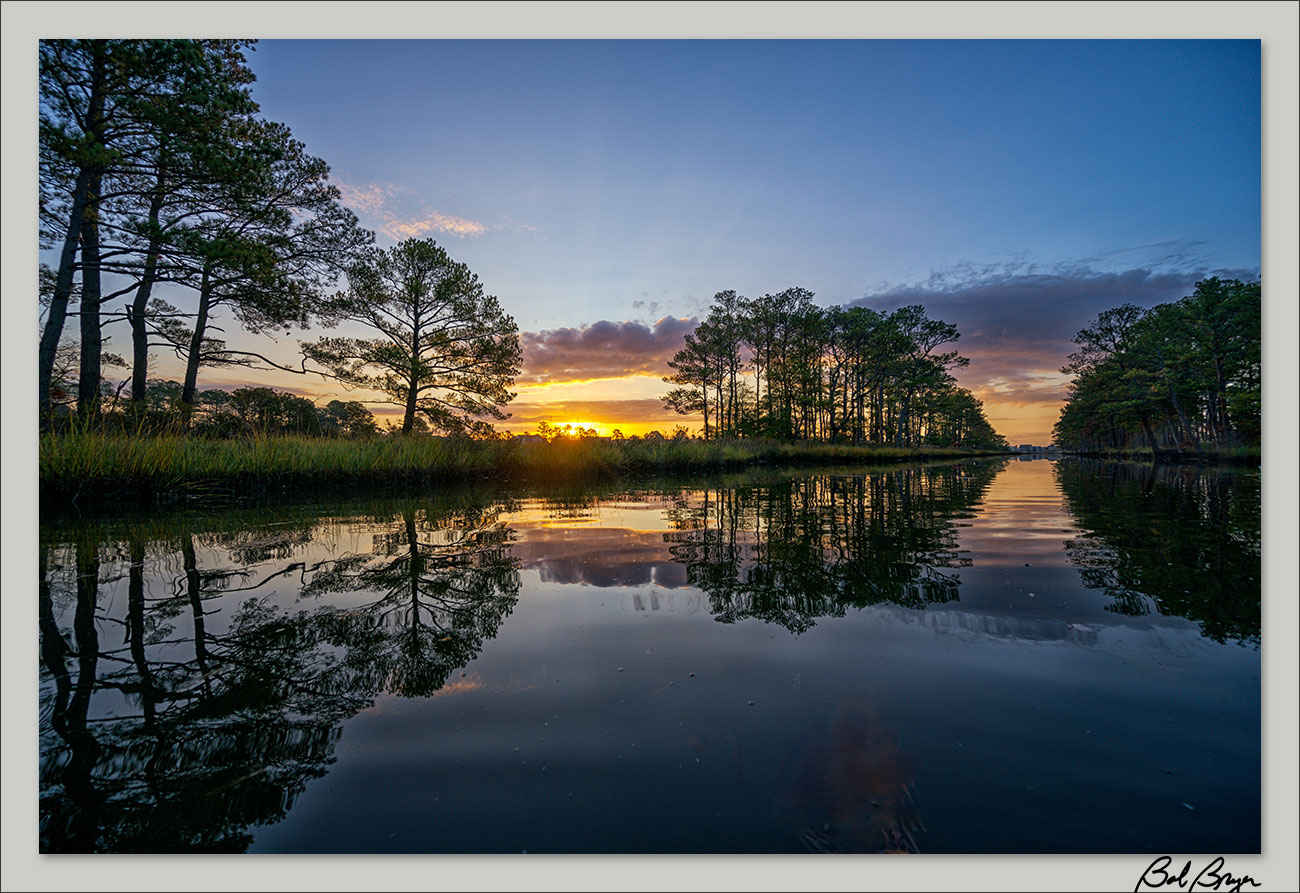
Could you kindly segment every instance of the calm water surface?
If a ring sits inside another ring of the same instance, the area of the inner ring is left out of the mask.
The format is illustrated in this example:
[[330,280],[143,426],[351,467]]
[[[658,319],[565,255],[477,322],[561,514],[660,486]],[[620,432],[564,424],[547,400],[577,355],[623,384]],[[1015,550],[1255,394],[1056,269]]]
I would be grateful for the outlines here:
[[772,473],[577,492],[454,491],[387,500],[188,510],[127,521],[47,519],[41,530],[40,650],[41,844],[43,852],[952,852],[1259,852],[1261,827],[1259,475],[1250,473],[1062,462],[1001,460],[868,473]]

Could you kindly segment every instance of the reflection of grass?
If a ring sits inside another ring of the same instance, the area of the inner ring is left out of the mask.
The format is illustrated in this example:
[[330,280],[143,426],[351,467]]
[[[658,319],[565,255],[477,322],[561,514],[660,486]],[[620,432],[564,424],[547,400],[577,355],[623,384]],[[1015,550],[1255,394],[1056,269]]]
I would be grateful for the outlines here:
[[355,440],[340,440],[293,436],[258,436],[229,440],[213,440],[171,435],[121,435],[85,430],[41,436],[39,466],[42,495],[65,497],[124,494],[152,497],[252,490],[263,491],[348,484],[397,484],[452,480],[506,479],[541,482],[615,477],[621,474],[679,470],[740,468],[751,465],[837,464],[848,465],[967,456],[965,451],[929,447],[916,450],[750,441],[631,440],[622,442],[569,439],[538,443],[422,437],[389,437]]
[[1259,465],[1262,453],[1260,445],[1226,445],[1204,444],[1200,453],[1192,449],[1180,450],[1153,450],[1149,447],[1122,450],[1109,448],[1098,451],[1082,452],[1077,454],[1085,457],[1129,461],[1152,462],[1195,463],[1201,462],[1237,465]]

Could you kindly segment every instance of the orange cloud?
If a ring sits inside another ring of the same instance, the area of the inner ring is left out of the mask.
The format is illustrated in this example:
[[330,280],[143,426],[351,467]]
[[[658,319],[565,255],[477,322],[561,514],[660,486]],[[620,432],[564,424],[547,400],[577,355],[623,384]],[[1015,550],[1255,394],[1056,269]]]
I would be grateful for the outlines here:
[[[337,185],[344,203],[382,234],[396,240],[419,237],[431,233],[444,233],[461,237],[482,235],[492,228],[487,224],[436,210],[417,197],[412,189],[390,183],[372,183],[362,187],[340,181]],[[518,229],[523,225],[510,222],[508,229]]]

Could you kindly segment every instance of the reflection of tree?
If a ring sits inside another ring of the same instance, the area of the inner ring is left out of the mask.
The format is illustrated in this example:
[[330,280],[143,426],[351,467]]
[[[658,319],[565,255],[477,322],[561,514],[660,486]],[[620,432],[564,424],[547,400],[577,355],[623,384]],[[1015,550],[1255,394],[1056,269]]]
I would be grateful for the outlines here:
[[[48,828],[54,830],[62,845],[43,850],[51,852],[93,849],[104,798],[92,781],[92,773],[103,749],[88,727],[88,713],[98,666],[98,635],[95,622],[95,609],[99,562],[96,546],[82,542],[75,549],[75,581],[76,603],[71,641],[57,626],[54,615],[52,586],[47,575],[48,551],[41,549],[41,580],[38,611],[41,636],[41,658],[55,682],[48,724],[64,743],[57,761],[51,760],[50,772],[41,771],[51,782],[41,786],[42,841]],[[69,665],[76,668],[75,681]]]
[[914,607],[957,599],[959,580],[950,570],[968,563],[955,549],[954,517],[975,503],[1002,465],[994,463],[907,469],[869,475],[813,475],[704,491],[698,499],[683,498],[669,514],[677,530],[665,535],[674,558],[687,566],[688,581],[708,594],[716,617],[724,623],[755,616],[797,632],[808,630],[819,616],[842,616],[846,608],[888,602]]
[[[41,591],[42,662],[55,683],[53,715],[42,741],[42,851],[171,852],[244,850],[251,839],[247,827],[281,819],[309,778],[320,776],[330,760],[339,720],[367,703],[367,694],[331,689],[333,658],[318,645],[309,614],[287,615],[254,598],[243,601],[220,632],[207,628],[208,603],[249,587],[225,587],[232,575],[198,570],[192,536],[186,533],[178,543],[183,565],[171,595],[149,602],[145,582],[145,542],[130,540],[124,617],[102,595],[98,556],[107,547],[92,540],[76,544],[77,600],[74,628],[79,673],[68,708],[61,690],[69,686],[68,656],[48,592]],[[120,627],[125,635],[96,635],[96,629]],[[100,707],[88,720],[92,693]],[[60,714],[76,716],[75,723],[59,719]]]
[[[192,518],[171,527],[81,528],[42,544],[39,607],[41,646],[41,848],[43,852],[242,852],[252,840],[251,827],[281,820],[310,779],[323,775],[332,760],[342,721],[367,705],[385,687],[407,694],[432,692],[494,634],[517,597],[518,583],[508,556],[508,531],[484,509],[440,515],[404,510],[375,537],[376,554],[312,563],[303,551],[338,528],[333,519],[291,524],[275,536],[253,531],[197,533]],[[304,584],[320,601],[310,609],[286,609],[274,590],[278,580],[295,596]],[[379,597],[365,606],[345,608],[323,598],[327,593],[373,589]],[[125,582],[126,598],[114,595],[116,583]]]
[[346,666],[366,688],[420,697],[438,690],[452,672],[476,657],[485,640],[492,638],[517,601],[519,586],[517,563],[510,555],[511,530],[495,519],[501,511],[467,511],[448,516],[436,516],[403,508],[399,521],[373,536],[374,553],[345,557],[316,572],[303,589],[304,597],[318,597],[329,593],[364,592],[378,596],[364,604],[323,618],[330,639],[347,647]]
[[1063,462],[1057,465],[1057,475],[1075,519],[1089,531],[1065,543],[1069,561],[1079,569],[1083,585],[1104,592],[1113,599],[1107,610],[1136,617],[1153,611],[1197,621],[1206,636],[1221,643],[1229,639],[1259,645],[1260,627],[1260,478],[1240,472],[1201,469],[1196,467]]

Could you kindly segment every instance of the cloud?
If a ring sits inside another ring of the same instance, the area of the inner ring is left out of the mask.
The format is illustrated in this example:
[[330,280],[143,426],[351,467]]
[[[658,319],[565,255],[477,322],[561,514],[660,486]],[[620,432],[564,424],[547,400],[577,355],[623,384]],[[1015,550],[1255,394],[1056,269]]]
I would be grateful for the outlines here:
[[363,187],[359,187],[343,182],[336,183],[344,204],[354,210],[373,215],[381,213],[384,209],[386,203],[398,197],[399,193],[396,187],[391,184],[373,184]]
[[211,376],[198,388],[199,391],[218,390],[229,392],[245,388],[266,388],[315,401],[322,396],[318,388],[287,385],[278,383],[270,384],[264,382],[248,379]]
[[432,233],[441,233],[461,237],[482,235],[492,229],[526,230],[531,232],[534,228],[508,220],[497,227],[467,218],[445,213],[433,208],[417,196],[413,189],[392,183],[380,182],[359,186],[343,182],[336,182],[343,203],[357,212],[362,219],[382,234],[396,240],[419,237]]
[[382,231],[393,238],[402,239],[419,237],[431,232],[449,233],[459,237],[480,235],[489,230],[486,225],[466,218],[443,214],[435,210],[420,219],[390,221]]
[[1097,270],[1085,263],[1040,267],[1026,262],[992,266],[964,265],[934,274],[924,282],[907,285],[882,285],[853,304],[887,310],[910,304],[923,304],[929,316],[956,324],[962,335],[955,348],[972,363],[958,374],[959,380],[983,400],[1003,403],[1054,404],[1063,400],[1067,378],[1058,371],[1075,347],[1071,339],[1101,312],[1128,302],[1147,308],[1191,294],[1196,282],[1213,274],[1228,278],[1253,278],[1259,274],[1247,270],[1163,269],[1147,267],[1114,272]]
[[522,384],[552,383],[640,375],[664,376],[671,371],[666,364],[683,345],[686,334],[692,332],[698,323],[698,318],[681,319],[669,316],[661,319],[652,327],[637,321],[619,322],[604,320],[582,328],[563,328],[522,334],[523,373],[518,380]]

